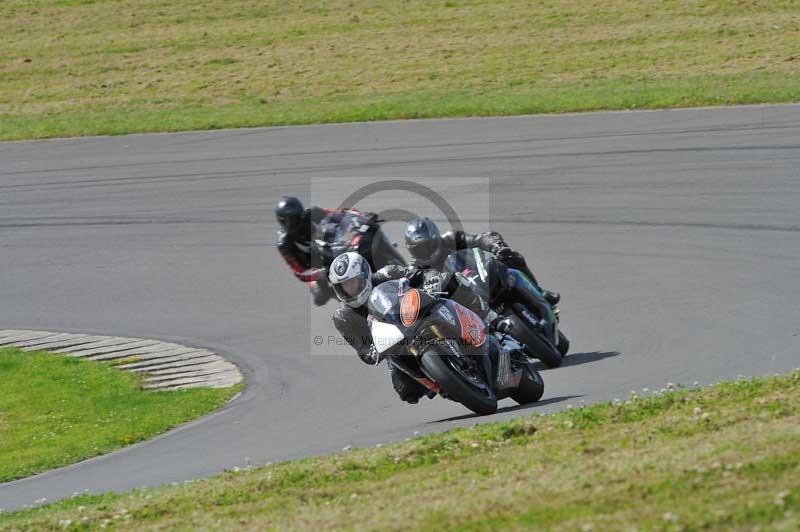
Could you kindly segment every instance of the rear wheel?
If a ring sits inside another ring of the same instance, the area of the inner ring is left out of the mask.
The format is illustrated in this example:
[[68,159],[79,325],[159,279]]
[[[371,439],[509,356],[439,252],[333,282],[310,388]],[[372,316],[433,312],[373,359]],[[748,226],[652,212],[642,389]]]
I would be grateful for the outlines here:
[[420,364],[425,373],[446,393],[448,397],[460,403],[477,414],[486,415],[494,413],[497,409],[497,401],[488,390],[482,389],[469,378],[453,366],[452,355],[447,354],[438,346],[432,346],[421,355]]
[[563,361],[563,355],[548,341],[547,341],[538,334],[523,320],[515,314],[511,313],[504,317],[511,322],[512,326],[510,331],[510,335],[525,346],[531,355],[540,360],[548,367],[552,368],[560,366]]
[[538,371],[529,364],[525,364],[522,368],[523,373],[518,388],[509,396],[514,400],[520,404],[527,404],[536,402],[540,400],[544,391],[544,383]]

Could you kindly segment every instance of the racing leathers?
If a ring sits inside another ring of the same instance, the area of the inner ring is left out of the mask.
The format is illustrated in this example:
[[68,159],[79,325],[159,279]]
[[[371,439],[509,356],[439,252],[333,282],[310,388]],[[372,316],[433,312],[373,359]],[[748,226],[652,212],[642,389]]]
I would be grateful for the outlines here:
[[[356,308],[340,302],[333,316],[334,325],[348,344],[353,347],[361,360],[373,366],[381,361],[373,344],[370,330],[367,324],[368,309],[366,304]],[[441,275],[440,273],[430,269],[411,269],[397,265],[387,265],[372,274],[372,286],[377,286],[384,282],[399,279],[404,277],[408,278],[410,286],[428,290],[428,281]],[[414,404],[423,396],[427,394],[429,390],[390,363],[389,366],[393,385],[401,400]],[[461,291],[460,302],[484,318],[489,309],[487,304],[477,295]]]
[[470,248],[477,248],[495,255],[500,262],[511,268],[521,271],[543,294],[551,304],[556,304],[560,298],[557,293],[548,291],[542,289],[526,262],[524,257],[519,252],[512,250],[503,238],[501,234],[495,231],[489,231],[473,234],[459,230],[443,233],[441,239],[441,245],[435,255],[426,260],[416,260],[412,263],[412,267],[419,269],[431,268],[440,271],[448,255],[454,251]]
[[[371,365],[377,364],[380,360],[374,348],[370,330],[367,324],[368,309],[366,304],[356,308],[351,307],[341,301],[333,315],[334,325],[347,343],[355,349],[357,354],[362,361]],[[392,383],[401,400],[414,404],[429,391],[426,388],[404,373],[396,368],[393,364],[389,364]],[[397,265],[388,265],[371,274],[373,286],[377,286],[386,281],[399,279],[409,274],[407,268]]]
[[313,207],[304,211],[300,230],[291,235],[282,229],[278,231],[277,247],[281,255],[294,274],[296,278],[308,285],[315,305],[320,306],[325,304],[333,295],[324,275],[325,271],[320,258],[314,256],[313,239],[318,225],[326,218],[331,217],[344,216],[349,212],[355,211],[326,209],[318,207]]

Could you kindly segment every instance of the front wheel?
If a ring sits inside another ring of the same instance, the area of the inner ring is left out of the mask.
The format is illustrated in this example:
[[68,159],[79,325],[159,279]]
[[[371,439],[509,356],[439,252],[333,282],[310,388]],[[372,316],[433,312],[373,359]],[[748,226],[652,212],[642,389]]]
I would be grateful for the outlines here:
[[566,356],[569,350],[570,344],[568,339],[559,328],[559,342],[557,347],[559,352],[562,356]]
[[497,400],[492,394],[474,384],[453,367],[452,356],[439,351],[439,346],[432,346],[420,356],[420,364],[423,370],[448,396],[479,415],[486,415],[493,414],[497,409]]
[[529,364],[522,366],[522,375],[519,386],[510,395],[511,398],[520,404],[527,404],[539,401],[543,395],[544,391],[544,383],[542,378],[538,371]]
[[529,353],[540,360],[549,368],[554,368],[560,366],[563,361],[563,355],[549,342],[544,339],[531,328],[528,323],[515,314],[509,313],[505,318],[510,321],[512,326],[510,331],[510,335],[525,346]]

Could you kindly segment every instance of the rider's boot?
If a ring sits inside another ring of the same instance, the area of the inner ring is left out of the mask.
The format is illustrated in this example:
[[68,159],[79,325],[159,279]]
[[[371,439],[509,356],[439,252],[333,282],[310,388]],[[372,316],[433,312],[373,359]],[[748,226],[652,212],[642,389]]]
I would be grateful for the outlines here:
[[552,306],[557,305],[560,301],[560,295],[558,292],[546,290],[542,290],[542,294],[545,300]]
[[545,300],[552,306],[558,304],[560,300],[560,294],[557,292],[543,289],[539,284],[529,267],[525,263],[521,268],[517,268],[531,281],[542,294]]

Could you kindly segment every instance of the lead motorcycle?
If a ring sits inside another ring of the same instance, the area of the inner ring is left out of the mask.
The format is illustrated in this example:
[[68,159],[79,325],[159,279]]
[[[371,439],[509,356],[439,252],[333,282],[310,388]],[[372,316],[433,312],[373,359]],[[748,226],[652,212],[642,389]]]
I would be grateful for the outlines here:
[[522,405],[537,401],[543,396],[544,382],[534,366],[535,361],[526,355],[520,344],[499,331],[489,330],[478,315],[458,303],[410,286],[407,278],[385,282],[373,289],[368,302],[368,322],[374,346],[383,358],[427,388],[432,396],[436,394],[460,403],[477,414],[484,415],[495,413],[499,399],[510,397]]
[[[558,308],[549,304],[533,283],[522,273],[504,265],[491,254],[477,248],[469,248],[451,253],[444,262],[443,271],[444,275],[438,277],[440,285],[449,286],[448,291],[456,301],[462,301],[465,296],[458,293],[465,290],[477,295],[489,303],[493,310],[499,317],[498,327],[524,346],[529,355],[541,360],[546,366],[551,368],[560,366],[569,349],[569,340],[559,328],[560,318]],[[540,303],[535,308],[531,308],[511,298],[507,288],[512,284],[516,290],[525,290]],[[437,282],[437,275],[426,272],[426,287]],[[457,286],[453,287],[453,279]]]

